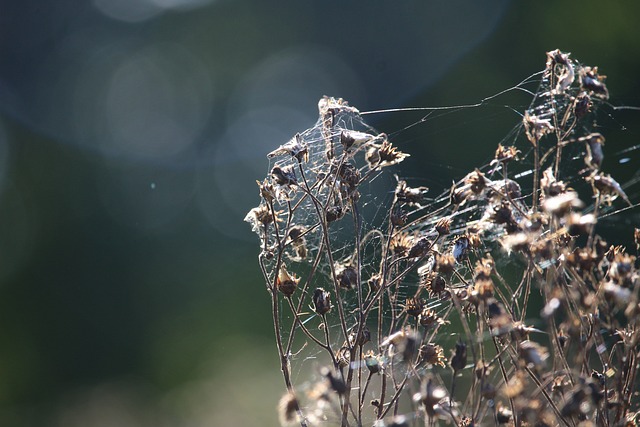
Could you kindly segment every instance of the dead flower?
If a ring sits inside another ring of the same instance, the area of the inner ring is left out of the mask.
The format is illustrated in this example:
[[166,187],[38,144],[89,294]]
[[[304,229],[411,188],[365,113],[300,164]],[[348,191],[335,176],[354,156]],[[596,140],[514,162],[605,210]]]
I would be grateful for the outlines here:
[[585,143],[587,149],[587,153],[584,160],[587,166],[592,169],[599,169],[601,165],[604,158],[602,147],[604,144],[605,138],[599,133],[592,133],[586,136],[578,138],[578,142]]
[[419,363],[425,363],[438,366],[445,367],[445,360],[444,351],[442,347],[438,345],[432,343],[428,343],[421,346],[419,350]]
[[281,292],[287,297],[291,297],[297,288],[300,279],[294,275],[288,273],[284,265],[283,264],[280,268],[276,281],[276,288]]
[[590,67],[586,66],[588,67],[581,68],[579,74],[580,82],[583,89],[590,92],[594,95],[603,99],[608,99],[609,95],[608,90],[604,82],[606,76],[598,74],[598,67]]
[[300,134],[296,132],[296,135],[291,140],[269,153],[266,157],[271,158],[280,155],[288,154],[295,158],[300,162],[307,162],[309,157],[309,153],[307,144],[303,140]]
[[422,312],[425,305],[425,301],[421,298],[417,297],[410,297],[406,299],[404,307],[404,311],[410,316],[414,317],[418,317]]
[[281,167],[276,165],[271,169],[271,175],[277,184],[282,186],[286,186],[297,185],[297,179],[292,165],[285,166]]
[[313,294],[312,298],[313,304],[313,308],[316,313],[321,316],[325,314],[331,310],[332,306],[330,299],[330,293],[326,291],[322,288],[316,288]]
[[413,188],[408,186],[405,180],[399,180],[395,192],[396,199],[399,203],[403,203],[407,204],[411,206],[420,206],[420,203],[424,200],[426,193],[430,190],[426,187],[419,187]]
[[585,179],[592,184],[595,193],[603,198],[604,203],[611,204],[614,199],[619,196],[632,207],[632,204],[624,191],[618,182],[609,175],[607,175],[600,173],[594,173]]
[[409,154],[401,152],[388,141],[385,134],[381,134],[378,136],[384,138],[382,144],[378,145],[376,144],[371,146],[367,152],[366,157],[370,169],[374,169],[378,167],[384,167],[397,164],[403,161]]
[[526,135],[528,139],[534,147],[538,145],[538,143],[543,136],[550,133],[554,131],[554,127],[551,123],[551,118],[542,118],[535,115],[529,114],[529,112],[525,112],[523,119],[524,126]]

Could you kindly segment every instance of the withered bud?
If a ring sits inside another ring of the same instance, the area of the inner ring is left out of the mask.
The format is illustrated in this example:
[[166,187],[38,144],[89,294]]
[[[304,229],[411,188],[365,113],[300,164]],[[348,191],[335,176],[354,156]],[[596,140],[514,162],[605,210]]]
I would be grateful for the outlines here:
[[426,329],[436,326],[442,325],[448,323],[448,322],[443,319],[439,316],[438,316],[436,312],[426,307],[424,307],[418,318],[418,323]]
[[296,135],[289,141],[267,155],[268,159],[274,157],[278,155],[288,154],[297,159],[298,162],[307,162],[309,157],[308,146],[303,140],[300,134],[296,132]]
[[444,351],[442,347],[438,345],[432,343],[428,343],[421,346],[419,350],[419,363],[423,363],[445,367],[445,360]]
[[345,209],[342,208],[342,206],[337,205],[327,209],[325,214],[326,218],[326,221],[329,223],[336,221],[344,217],[345,213]]
[[370,373],[374,374],[380,372],[382,368],[381,358],[377,355],[370,351],[364,355],[364,362],[366,366]]
[[473,231],[473,229],[470,229],[467,234],[467,237],[469,240],[470,247],[473,248],[477,249],[481,246],[482,242],[481,236],[477,231]]
[[543,171],[543,175],[540,181],[540,186],[545,196],[556,196],[566,191],[566,184],[562,181],[558,181],[555,177],[551,168],[550,167]]
[[379,147],[372,145],[367,151],[365,155],[365,158],[367,162],[370,169],[375,169],[380,163],[381,159],[379,151],[380,151]]
[[488,279],[476,279],[474,285],[474,290],[475,294],[479,299],[486,300],[489,298],[493,297],[494,285],[492,280]]
[[518,154],[520,154],[520,150],[513,146],[506,147],[501,144],[498,144],[498,147],[495,153],[495,161],[501,163],[507,163],[514,160],[518,160]]
[[569,54],[562,53],[559,49],[547,52],[547,73],[552,73],[556,75],[557,79],[557,83],[553,92],[556,94],[564,93],[566,89],[568,89],[574,81],[575,77],[574,67],[569,59]]
[[355,190],[358,185],[360,181],[361,175],[359,170],[352,164],[348,162],[343,162],[338,168],[337,173],[341,180],[344,185],[351,191]]
[[368,342],[370,342],[371,334],[369,328],[365,325],[360,332],[359,336],[356,336],[357,331],[353,331],[349,334],[348,341],[351,346],[357,345],[362,346]]
[[495,264],[493,259],[489,256],[477,261],[474,274],[474,280],[478,281],[479,280],[491,280],[491,276],[495,268]]
[[341,377],[337,376],[327,367],[323,367],[320,372],[322,376],[326,378],[332,390],[336,392],[339,395],[343,395],[347,392],[347,388],[345,382]]
[[599,133],[592,133],[592,134],[579,138],[578,141],[579,142],[585,143],[587,149],[587,153],[584,160],[587,166],[592,169],[600,169],[604,156],[602,147],[604,144],[605,138]]
[[269,202],[273,201],[276,197],[276,193],[274,188],[272,184],[266,179],[263,182],[256,180],[258,187],[259,185],[260,195],[265,201]]
[[427,255],[431,249],[431,242],[425,237],[424,237],[417,240],[410,249],[407,256],[409,258],[417,258],[422,257]]
[[272,213],[270,207],[264,204],[262,204],[259,206],[251,209],[245,218],[245,221],[250,223],[254,229],[254,231],[258,229],[260,224],[263,226],[270,224],[275,220],[279,220],[277,216],[279,212]]
[[469,186],[458,187],[454,182],[450,190],[450,200],[453,205],[460,205],[464,203],[468,199],[471,193]]
[[316,288],[313,294],[312,298],[314,311],[319,315],[323,315],[330,311],[332,307],[330,300],[330,293],[326,291],[322,288]]
[[284,265],[283,264],[280,268],[276,282],[276,288],[287,297],[289,297],[294,293],[297,288],[300,279],[294,275],[288,273]]
[[379,162],[376,166],[380,167],[384,167],[397,164],[403,161],[407,157],[409,157],[409,154],[404,153],[399,150],[395,147],[386,139],[386,135],[382,134],[380,136],[384,135],[384,140],[380,147],[379,147],[377,155]]
[[545,333],[541,330],[530,326],[525,325],[522,321],[517,321],[513,323],[513,328],[511,332],[512,339],[516,341],[521,341],[529,339],[529,334],[534,332],[541,333]]
[[591,92],[595,96],[604,99],[608,99],[609,95],[608,90],[604,82],[606,76],[598,74],[598,67],[587,67],[580,69],[579,76],[582,89]]
[[543,136],[554,131],[554,127],[551,123],[551,118],[544,118],[525,112],[523,119],[524,126],[526,135],[531,144],[535,147]]
[[513,251],[519,252],[528,253],[530,249],[530,245],[534,239],[529,234],[522,232],[518,233],[510,234],[503,236],[500,242],[505,250],[509,253]]
[[445,291],[446,287],[446,280],[442,276],[437,274],[434,272],[430,272],[429,274],[421,275],[420,278],[420,285],[424,287],[429,292],[430,296],[439,296]]
[[425,305],[425,301],[421,298],[417,297],[408,297],[405,303],[404,310],[408,315],[413,317],[417,317],[421,314],[423,309]]
[[439,219],[436,223],[435,228],[439,235],[441,236],[448,235],[450,232],[450,227],[452,223],[452,219],[449,217],[444,217]]
[[632,204],[624,191],[618,182],[609,175],[599,173],[595,173],[586,178],[592,185],[596,193],[603,196],[608,199],[609,205],[612,200],[619,196],[632,207]]
[[574,105],[574,112],[577,119],[581,119],[585,116],[590,112],[593,105],[590,97],[587,93],[583,92],[576,99]]
[[271,175],[277,184],[282,186],[297,185],[297,179],[292,165],[282,167],[275,165],[271,171]]
[[288,235],[291,240],[293,244],[301,244],[304,240],[303,234],[306,232],[306,228],[300,225],[293,225],[289,230]]
[[389,248],[392,253],[397,256],[405,256],[414,245],[414,241],[413,237],[406,233],[401,231],[393,235],[391,239],[389,244]]
[[338,112],[345,111],[357,114],[359,114],[357,108],[349,106],[348,102],[342,98],[329,97],[325,95],[319,100],[318,104],[318,108],[320,115],[324,115],[328,111],[334,111]]
[[346,130],[341,132],[340,137],[340,141],[343,146],[345,151],[348,151],[352,148],[356,148],[371,141],[375,138],[373,135],[363,132],[352,130]]
[[420,206],[420,203],[425,199],[426,193],[430,190],[426,187],[420,187],[412,188],[407,185],[406,181],[399,180],[396,188],[395,193],[396,200],[400,203],[405,203],[411,206]]
[[466,343],[460,341],[456,343],[455,351],[450,361],[451,368],[454,370],[454,375],[461,370],[466,366],[467,358],[467,348]]
[[339,264],[336,268],[336,278],[340,287],[346,289],[352,289],[357,286],[358,276],[356,269],[352,265]]

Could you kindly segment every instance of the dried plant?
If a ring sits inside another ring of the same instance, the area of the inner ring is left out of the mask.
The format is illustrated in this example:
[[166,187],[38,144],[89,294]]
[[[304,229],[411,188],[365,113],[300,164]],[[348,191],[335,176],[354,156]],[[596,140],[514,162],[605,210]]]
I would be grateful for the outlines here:
[[[463,426],[481,425],[600,426],[639,425],[637,379],[640,362],[640,280],[635,258],[622,247],[611,245],[595,232],[600,214],[612,204],[631,203],[620,184],[602,170],[604,135],[593,132],[596,110],[610,95],[597,67],[582,66],[558,49],[547,53],[547,62],[531,104],[525,112],[512,146],[498,145],[493,162],[467,174],[448,190],[431,199],[427,187],[414,187],[397,177],[395,188],[384,188],[383,174],[408,156],[363,121],[361,114],[344,100],[325,97],[319,101],[319,122],[269,154],[272,161],[269,176],[258,184],[262,202],[245,217],[261,240],[259,263],[271,301],[276,342],[286,389],[281,405],[283,424],[310,426],[319,424],[394,426],[449,424]],[[587,209],[583,200],[595,200]]]

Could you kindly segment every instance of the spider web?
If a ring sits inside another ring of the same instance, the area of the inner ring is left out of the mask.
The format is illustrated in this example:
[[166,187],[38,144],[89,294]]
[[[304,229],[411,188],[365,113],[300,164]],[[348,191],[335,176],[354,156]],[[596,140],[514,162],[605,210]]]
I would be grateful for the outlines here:
[[[555,169],[555,176],[576,189],[583,200],[590,200],[591,188],[585,178],[600,173],[602,143],[594,140],[598,128],[596,116],[599,109],[607,109],[606,116],[612,118],[616,109],[634,108],[610,106],[604,81],[593,68],[584,66],[557,51],[548,52],[547,68],[530,76],[516,85],[471,105],[411,108],[360,112],[344,100],[325,97],[319,101],[319,118],[314,126],[301,132],[270,153],[267,179],[259,183],[263,203],[248,214],[246,219],[260,238],[262,267],[267,286],[276,287],[288,278],[297,281],[296,293],[278,301],[278,318],[296,386],[309,391],[319,375],[319,367],[329,361],[324,351],[302,334],[296,334],[298,326],[306,328],[320,342],[338,349],[352,340],[358,318],[370,296],[376,293],[376,281],[382,270],[394,270],[398,278],[394,288],[372,311],[372,317],[383,320],[369,323],[373,351],[381,353],[385,338],[411,324],[402,303],[421,293],[421,276],[434,270],[435,258],[414,251],[422,240],[437,241],[436,252],[451,255],[456,262],[459,287],[471,278],[474,267],[467,253],[487,253],[495,250],[505,233],[505,224],[496,224],[495,213],[505,198],[512,203],[508,213],[516,223],[525,222],[525,212],[542,201],[537,198],[542,171]],[[507,161],[496,152],[495,159],[458,179],[451,188],[442,188],[440,192],[411,186],[397,175],[397,166],[407,155],[390,149],[390,141],[399,140],[408,132],[453,113],[490,107],[502,96],[512,91],[530,95],[530,105],[521,112],[510,106],[504,106],[523,117],[499,143],[512,147],[518,162]],[[601,212],[604,219],[635,207],[639,177],[634,178],[604,195],[608,204]],[[373,114],[410,113],[415,111],[427,113],[424,117],[389,135],[380,132],[367,124],[365,117]],[[445,318],[452,305],[450,300],[432,291],[425,305]],[[319,314],[313,295],[317,287],[328,291],[334,304],[327,314]],[[433,340],[451,348],[457,333],[433,333]],[[451,222],[446,238],[438,239],[437,225],[445,218]],[[482,246],[470,249],[470,234],[482,235]],[[628,159],[639,146],[635,146],[618,153]],[[443,325],[440,332],[459,330],[460,325]],[[585,208],[585,213],[598,209],[600,201]],[[420,260],[408,267],[408,259]],[[484,187],[477,191],[478,179]]]

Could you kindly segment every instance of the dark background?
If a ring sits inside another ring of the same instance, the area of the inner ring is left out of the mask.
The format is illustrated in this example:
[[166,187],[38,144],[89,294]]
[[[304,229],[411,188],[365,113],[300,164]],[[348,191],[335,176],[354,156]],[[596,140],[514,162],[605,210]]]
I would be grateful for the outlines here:
[[[0,426],[276,426],[275,405],[283,389],[274,348],[268,301],[256,262],[258,241],[242,218],[259,201],[255,181],[267,172],[265,153],[315,122],[320,95],[342,96],[362,111],[396,107],[471,104],[512,86],[545,66],[545,52],[557,47],[606,74],[613,105],[640,105],[640,5],[635,2],[513,2],[505,1],[391,2],[176,0],[29,1],[0,3]],[[520,120],[505,104],[522,111],[530,98],[511,94],[459,115],[440,115],[397,136],[397,144],[413,154],[402,170],[403,175],[437,190],[491,157],[496,145]],[[625,164],[614,153],[640,142],[638,112],[608,110],[601,130],[607,137],[605,168],[624,183],[639,169],[635,150]],[[371,115],[367,119],[381,131],[392,133],[420,119],[424,112]],[[638,223],[637,210],[602,224],[613,233],[627,233],[629,225]]]

